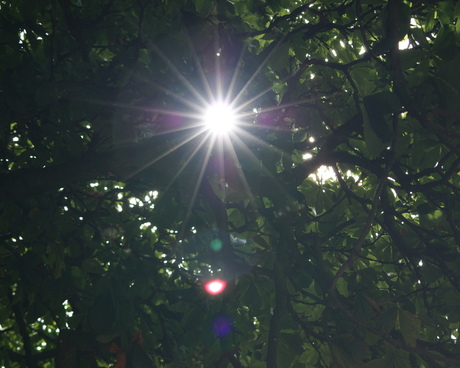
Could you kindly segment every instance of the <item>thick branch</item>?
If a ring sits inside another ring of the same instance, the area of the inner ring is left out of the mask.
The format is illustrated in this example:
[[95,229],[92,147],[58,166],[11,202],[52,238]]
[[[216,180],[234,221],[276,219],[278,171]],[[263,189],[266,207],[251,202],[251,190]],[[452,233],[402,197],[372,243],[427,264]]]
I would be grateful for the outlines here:
[[276,303],[270,323],[267,354],[267,368],[278,368],[277,358],[278,360],[279,334],[283,326],[282,325],[283,318],[288,315],[288,293],[285,282],[285,270],[288,265],[288,258],[287,254],[289,250],[289,246],[292,239],[292,234],[289,222],[286,218],[279,222],[280,228],[280,232],[275,249],[274,279],[275,293],[275,303]]
[[283,316],[286,312],[287,302],[284,280],[283,268],[281,262],[277,260],[274,267],[275,298],[276,303],[270,323],[267,354],[267,368],[277,368],[278,347],[279,333],[281,329],[281,323]]
[[58,350],[56,355],[55,364],[56,368],[77,368],[77,359],[79,352],[83,351],[99,353],[108,351],[110,344],[108,343],[101,343],[97,340],[95,335],[87,332],[74,330],[68,330],[64,329],[60,331],[59,337]]
[[235,269],[234,255],[228,228],[228,220],[227,211],[223,202],[217,197],[208,181],[205,179],[203,182],[203,191],[206,198],[215,215],[217,229],[219,238],[222,243],[223,269],[225,279],[231,280],[234,279],[236,270]]

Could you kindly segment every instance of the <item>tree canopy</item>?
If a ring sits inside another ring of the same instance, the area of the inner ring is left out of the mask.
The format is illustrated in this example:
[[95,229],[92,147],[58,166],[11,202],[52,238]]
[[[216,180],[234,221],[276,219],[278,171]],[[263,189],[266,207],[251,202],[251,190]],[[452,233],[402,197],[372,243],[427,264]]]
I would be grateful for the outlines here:
[[[455,1],[303,0],[94,0],[1,0],[0,13],[0,367],[16,368],[137,367],[400,368],[460,366],[458,341],[460,318],[460,67],[460,3]],[[221,124],[235,114],[236,126],[221,134],[206,126],[206,110],[215,104],[228,104],[227,111],[214,113],[211,120]]]

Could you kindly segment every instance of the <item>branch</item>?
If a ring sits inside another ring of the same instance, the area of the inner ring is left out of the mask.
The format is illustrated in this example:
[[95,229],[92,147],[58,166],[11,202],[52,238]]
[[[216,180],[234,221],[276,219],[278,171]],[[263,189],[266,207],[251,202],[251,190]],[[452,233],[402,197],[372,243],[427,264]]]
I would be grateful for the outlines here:
[[233,249],[228,228],[228,218],[226,209],[224,203],[218,198],[208,180],[204,178],[203,183],[203,188],[204,195],[213,211],[215,216],[219,239],[222,243],[222,258],[224,277],[226,281],[233,280],[235,277],[236,270]]
[[77,368],[77,361],[78,353],[83,351],[95,353],[108,352],[110,347],[110,343],[102,343],[97,340],[95,334],[78,330],[74,330],[62,329],[59,334],[59,340],[55,363],[55,368]]
[[396,348],[398,349],[402,349],[408,352],[417,354],[427,361],[433,362],[440,361],[451,364],[452,367],[456,366],[460,366],[460,356],[451,353],[445,354],[449,356],[441,356],[437,354],[434,354],[427,350],[428,344],[421,340],[417,340],[417,344],[414,348],[402,342],[396,340],[390,337],[385,333],[376,328],[365,323],[357,318],[353,313],[348,310],[336,299],[337,303],[337,307],[349,317],[353,322],[386,341]]
[[448,147],[458,155],[460,154],[460,150],[458,145],[452,145],[446,137],[446,135],[455,137],[453,138],[458,138],[458,133],[434,123],[428,118],[418,112],[416,106],[414,99],[411,95],[406,80],[405,80],[401,64],[400,52],[398,46],[398,38],[399,16],[400,8],[402,1],[400,0],[389,0],[388,3],[388,24],[387,24],[389,39],[392,40],[393,44],[390,50],[390,59],[393,78],[394,90],[401,100],[403,104],[411,115],[417,119],[423,127],[430,129],[439,138],[440,142]]
[[280,226],[279,235],[275,249],[275,253],[274,274],[273,274],[275,290],[275,306],[270,323],[268,340],[267,359],[267,368],[277,368],[278,366],[277,360],[278,358],[279,334],[283,326],[282,325],[283,317],[288,315],[288,293],[285,282],[285,268],[288,264],[288,255],[290,244],[292,241],[292,232],[291,225],[288,219],[287,218],[280,220],[279,225]]
[[[288,303],[287,306],[288,311],[291,316],[299,325],[304,331],[308,338],[313,337],[320,341],[325,342],[326,342],[330,339],[326,336],[323,336],[317,333],[311,329],[308,325],[298,314],[293,308],[291,303]],[[316,349],[315,345],[313,343],[312,346]]]
[[275,299],[276,305],[274,309],[270,324],[268,340],[267,359],[267,368],[277,368],[278,348],[279,334],[281,330],[281,323],[284,313],[285,315],[287,304],[287,300],[284,281],[283,268],[278,258],[275,262],[274,271],[275,295]]
[[[381,201],[383,209],[383,216],[384,224],[390,236],[394,243],[408,261],[408,265],[410,265],[417,280],[424,284],[424,277],[420,272],[417,264],[410,255],[409,248],[406,243],[403,237],[400,233],[396,228],[391,212],[392,208],[388,197],[388,193],[384,191],[382,195]],[[426,293],[426,289],[425,285],[421,285],[424,286],[423,291],[423,298],[425,306],[430,317],[431,315],[431,310],[428,303]]]
[[309,9],[310,5],[315,1],[311,1],[297,8],[288,14],[274,19],[267,28],[258,31],[246,32],[236,34],[236,36],[243,38],[252,37],[253,37],[271,32],[278,24],[279,23],[285,20],[289,20],[296,17],[304,11]]
[[332,281],[329,291],[330,295],[335,299],[336,286],[338,281],[343,275],[353,264],[357,257],[358,257],[365,239],[370,231],[375,217],[377,213],[377,209],[380,201],[380,197],[389,173],[394,162],[394,158],[390,158],[379,180],[377,187],[375,191],[371,209],[368,216],[365,224],[361,232],[360,236],[356,242],[354,246],[351,254],[336,273]]
[[330,160],[334,152],[335,148],[345,141],[347,140],[348,135],[354,132],[358,132],[362,130],[362,118],[357,114],[340,126],[331,134],[326,139],[324,143],[321,147],[317,155],[292,169],[289,172],[289,177],[292,178],[293,184],[300,185],[303,181],[307,177],[321,166],[328,162],[332,163],[336,161]]

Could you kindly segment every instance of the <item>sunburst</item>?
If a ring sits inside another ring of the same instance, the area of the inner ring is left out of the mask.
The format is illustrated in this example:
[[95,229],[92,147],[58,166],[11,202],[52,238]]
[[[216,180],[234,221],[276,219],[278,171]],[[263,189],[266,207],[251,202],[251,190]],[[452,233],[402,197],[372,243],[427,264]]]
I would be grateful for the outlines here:
[[218,135],[227,134],[237,125],[238,121],[237,117],[234,111],[231,106],[223,101],[218,101],[209,105],[206,110],[204,114],[204,119],[205,127],[209,129],[212,133]]
[[[181,175],[199,152],[203,152],[200,170],[196,170],[196,177],[190,181],[191,196],[186,215],[182,220],[182,231],[179,231],[178,238],[185,231],[197,197],[201,184],[209,170],[208,165],[212,156],[217,165],[213,166],[211,174],[219,177],[221,183],[228,186],[226,175],[226,162],[232,162],[232,169],[237,171],[240,184],[239,189],[245,192],[246,197],[254,204],[254,200],[248,183],[245,177],[240,160],[244,157],[245,162],[253,162],[254,166],[260,166],[260,161],[248,146],[255,145],[264,149],[280,152],[280,150],[255,135],[259,127],[264,130],[276,128],[271,126],[257,124],[257,116],[266,112],[283,109],[287,106],[278,105],[262,108],[257,105],[259,99],[273,89],[271,88],[256,92],[252,97],[246,98],[249,88],[273,52],[276,46],[239,90],[237,90],[239,71],[238,66],[230,79],[224,81],[221,75],[221,61],[224,56],[219,52],[217,47],[214,55],[215,73],[210,79],[201,65],[195,49],[190,39],[186,34],[195,66],[201,81],[201,86],[194,86],[152,41],[148,44],[149,48],[154,52],[169,66],[170,70],[187,90],[189,97],[176,93],[170,89],[152,82],[152,87],[161,90],[178,102],[185,109],[178,110],[150,107],[139,107],[148,111],[166,116],[183,116],[188,123],[179,127],[166,128],[155,134],[168,134],[186,130],[190,130],[190,134],[167,151],[151,159],[150,163],[136,171],[133,175],[162,159],[186,144],[193,147],[189,154],[163,192],[166,192]],[[282,188],[270,171],[262,167],[261,172],[265,176],[273,179],[275,186]],[[244,50],[240,54],[238,64],[242,61]],[[214,80],[214,85],[210,84],[210,80]],[[284,83],[287,77],[279,82]]]

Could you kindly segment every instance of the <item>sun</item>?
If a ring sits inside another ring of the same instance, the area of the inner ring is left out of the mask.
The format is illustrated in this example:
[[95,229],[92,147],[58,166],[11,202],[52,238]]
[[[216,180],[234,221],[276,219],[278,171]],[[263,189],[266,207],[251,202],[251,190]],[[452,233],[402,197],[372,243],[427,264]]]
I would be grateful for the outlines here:
[[235,127],[237,123],[237,119],[234,111],[231,106],[223,102],[216,102],[208,106],[204,114],[204,123],[207,129],[213,133],[219,135],[227,134]]

